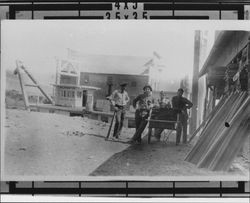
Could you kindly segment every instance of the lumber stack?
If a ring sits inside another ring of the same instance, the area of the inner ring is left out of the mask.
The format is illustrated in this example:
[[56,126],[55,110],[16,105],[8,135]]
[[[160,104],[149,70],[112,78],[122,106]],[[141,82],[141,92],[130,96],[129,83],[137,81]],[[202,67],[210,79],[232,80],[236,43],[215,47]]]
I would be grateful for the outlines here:
[[[203,130],[199,139],[191,151],[187,156],[185,160],[194,164],[201,168],[208,168],[212,170],[227,170],[230,166],[235,156],[236,156],[248,135],[250,131],[250,99],[246,92],[237,93],[233,93],[228,97],[224,103],[218,110],[210,119],[205,126]],[[224,126],[226,122],[229,123],[229,127]]]
[[198,132],[202,131],[200,130],[207,126],[210,121],[211,121],[213,117],[221,108],[227,100],[226,96],[224,95],[220,100],[218,104],[215,107],[209,114],[205,119],[195,131],[189,139],[188,142],[191,142],[195,136],[196,136]]

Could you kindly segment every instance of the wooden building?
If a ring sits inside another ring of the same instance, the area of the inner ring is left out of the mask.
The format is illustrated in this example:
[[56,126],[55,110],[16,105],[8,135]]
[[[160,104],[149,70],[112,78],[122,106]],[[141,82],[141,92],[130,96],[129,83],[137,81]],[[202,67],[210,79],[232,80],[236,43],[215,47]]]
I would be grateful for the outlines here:
[[199,74],[200,77],[206,77],[207,83],[207,88],[205,101],[204,114],[204,118],[209,114],[219,101],[225,93],[228,95],[237,88],[240,91],[248,91],[250,94],[250,69],[249,65],[250,61],[250,48],[249,44],[250,32],[244,31],[221,31],[216,34],[217,36],[213,47]]
[[83,107],[87,109],[88,110],[93,110],[94,100],[94,92],[100,88],[86,85],[80,85],[80,76],[79,71],[75,68],[73,63],[70,63],[69,61],[62,66],[62,70],[57,73],[56,81],[56,85],[54,83],[55,105],[69,107]]
[[[85,86],[92,86],[97,87],[100,89],[94,92],[94,101],[96,105],[97,108],[99,108],[98,102],[99,104],[101,99],[102,100],[106,100],[106,97],[110,95],[113,91],[120,88],[119,84],[122,82],[126,82],[127,86],[126,90],[128,93],[130,97],[131,103],[135,97],[139,94],[143,92],[143,88],[148,82],[148,76],[142,75],[121,74],[101,73],[85,72],[81,72],[80,75],[80,85]],[[101,104],[105,105],[104,104],[105,102]]]
[[[205,63],[200,72],[200,76],[205,76],[207,79],[207,87],[204,112],[204,121],[192,136],[189,141],[190,142],[197,132],[201,131],[199,138],[185,160],[190,162],[201,168],[206,168],[217,171],[228,171],[232,165],[235,158],[239,155],[244,157],[244,153],[245,149],[249,150],[249,145],[250,139],[249,135],[250,129],[250,45],[249,41],[250,31],[220,31],[217,35],[214,45]],[[247,172],[243,172],[249,181],[249,167]],[[249,153],[245,158],[249,161]]]

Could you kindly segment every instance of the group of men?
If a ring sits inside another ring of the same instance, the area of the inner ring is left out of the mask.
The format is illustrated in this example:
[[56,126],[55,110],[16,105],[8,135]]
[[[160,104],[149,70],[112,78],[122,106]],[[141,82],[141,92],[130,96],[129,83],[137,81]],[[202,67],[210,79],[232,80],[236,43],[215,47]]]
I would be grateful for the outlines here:
[[[160,92],[160,99],[157,101],[153,98],[152,93],[152,87],[149,85],[145,85],[143,88],[143,93],[138,95],[132,102],[134,108],[136,109],[135,114],[135,121],[136,131],[134,135],[129,142],[130,143],[141,144],[141,135],[143,131],[147,125],[147,120],[150,115],[151,110],[154,106],[158,106],[160,108],[170,108],[177,109],[180,114],[180,120],[181,126],[183,133],[183,143],[187,143],[187,126],[188,114],[187,109],[190,109],[193,105],[191,101],[186,98],[182,96],[184,92],[184,90],[180,88],[177,92],[177,95],[172,98],[172,106],[170,100],[166,99],[163,91]],[[114,108],[115,112],[115,125],[113,135],[113,139],[119,139],[123,125],[124,120],[126,112],[126,107],[129,103],[130,99],[126,90],[127,83],[120,83],[120,89],[113,92],[109,98]],[[180,136],[178,136],[176,145],[180,143]]]

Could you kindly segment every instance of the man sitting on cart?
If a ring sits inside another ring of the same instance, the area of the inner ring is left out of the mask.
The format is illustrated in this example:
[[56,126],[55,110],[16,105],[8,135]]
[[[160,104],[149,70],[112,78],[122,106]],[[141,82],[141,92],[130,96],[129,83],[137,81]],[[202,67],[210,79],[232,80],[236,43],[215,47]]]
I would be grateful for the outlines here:
[[158,99],[157,106],[159,108],[171,108],[171,104],[169,98],[167,98],[164,92],[165,91],[160,91],[160,96],[159,94],[160,98]]
[[[160,109],[167,109],[165,108],[170,109],[171,107],[171,105],[169,99],[167,98],[166,97],[165,93],[162,91],[160,91],[160,98],[158,100],[156,107]],[[162,133],[164,129],[160,128],[155,128],[154,135],[157,140],[160,141],[161,136],[161,132]]]
[[152,88],[150,85],[146,85],[143,89],[144,93],[139,95],[134,99],[133,104],[133,106],[135,109],[137,105],[137,108],[135,112],[135,119],[136,131],[134,135],[130,141],[130,143],[134,143],[139,144],[141,143],[141,135],[145,128],[146,128],[147,122],[147,118],[148,118],[150,113],[150,109],[153,107],[154,101],[153,97],[152,96]]
[[[177,96],[174,96],[172,99],[172,105],[174,109],[178,110],[180,114],[180,118],[181,128],[183,132],[183,143],[186,143],[187,141],[187,124],[188,116],[187,109],[190,109],[193,105],[191,101],[190,101],[186,98],[182,96],[184,92],[184,91],[181,87],[179,90],[178,88]],[[181,134],[178,134],[178,135],[177,139],[176,144],[180,144]]]

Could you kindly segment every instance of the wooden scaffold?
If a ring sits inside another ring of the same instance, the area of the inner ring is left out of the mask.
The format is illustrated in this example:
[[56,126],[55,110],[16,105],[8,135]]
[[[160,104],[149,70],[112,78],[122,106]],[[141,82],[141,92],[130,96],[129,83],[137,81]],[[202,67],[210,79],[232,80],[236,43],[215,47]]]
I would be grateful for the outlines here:
[[[14,74],[17,74],[19,79],[20,84],[23,97],[25,108],[26,110],[30,110],[30,107],[26,90],[26,86],[38,88],[40,91],[51,104],[54,104],[54,102],[50,96],[45,92],[39,83],[35,79],[31,74],[24,66],[22,62],[18,60],[16,60],[16,68],[14,72]],[[22,72],[26,74],[30,78],[33,83],[34,84],[25,84]]]

